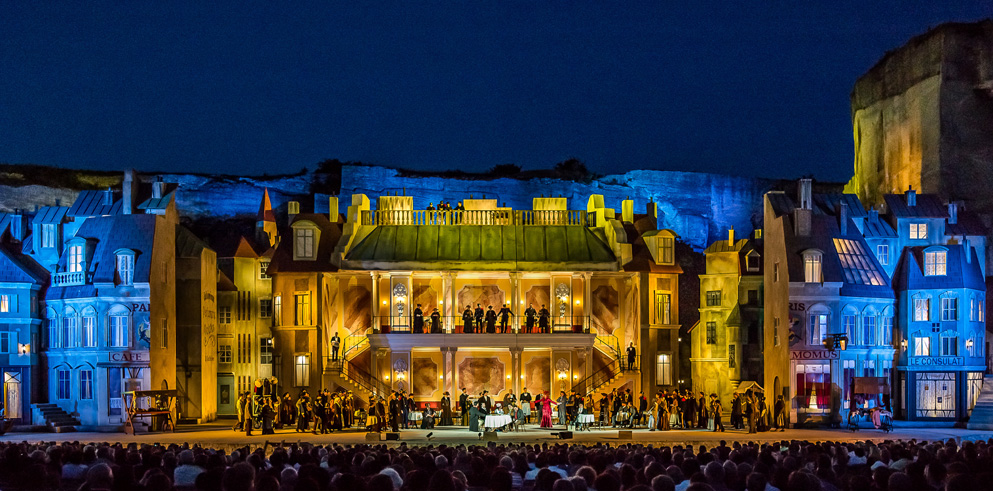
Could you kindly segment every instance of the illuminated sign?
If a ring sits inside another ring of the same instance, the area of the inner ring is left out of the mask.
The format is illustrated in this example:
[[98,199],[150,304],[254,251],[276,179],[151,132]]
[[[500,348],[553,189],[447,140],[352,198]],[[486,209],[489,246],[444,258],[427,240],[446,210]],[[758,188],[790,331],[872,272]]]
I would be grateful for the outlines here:
[[957,366],[965,366],[964,357],[954,356],[930,357],[920,357],[913,356],[909,357],[909,366],[932,366],[936,367]]
[[790,356],[792,360],[822,360],[827,359],[831,360],[840,358],[840,353],[836,351],[834,352],[826,350],[790,350]]
[[138,362],[147,361],[147,354],[145,357],[146,359],[143,359],[143,352],[113,352],[109,354],[109,361],[114,362]]

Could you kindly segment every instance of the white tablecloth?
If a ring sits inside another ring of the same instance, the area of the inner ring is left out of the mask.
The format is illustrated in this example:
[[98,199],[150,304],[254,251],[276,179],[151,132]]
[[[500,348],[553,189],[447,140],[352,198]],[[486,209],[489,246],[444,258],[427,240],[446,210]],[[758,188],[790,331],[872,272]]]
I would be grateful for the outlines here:
[[509,424],[513,421],[510,415],[486,415],[484,423],[484,428],[489,429],[495,429],[500,428]]
[[582,424],[592,424],[594,421],[594,415],[592,414],[579,414],[577,418],[577,423]]
[[423,412],[417,411],[410,411],[408,417],[409,415],[408,420],[411,421],[421,421],[423,418]]

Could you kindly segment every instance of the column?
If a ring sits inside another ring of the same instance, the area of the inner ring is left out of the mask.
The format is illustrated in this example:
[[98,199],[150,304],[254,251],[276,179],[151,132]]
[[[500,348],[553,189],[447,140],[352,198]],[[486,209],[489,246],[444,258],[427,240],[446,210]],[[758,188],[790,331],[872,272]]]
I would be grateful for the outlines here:
[[[375,348],[370,348],[370,361],[369,372],[374,380],[381,381],[381,378],[379,372],[379,349]],[[372,394],[378,396],[383,394]],[[348,366],[348,364],[344,364],[344,366]]]
[[522,355],[523,349],[519,347],[512,347],[510,350],[512,358],[511,374],[512,376],[512,383],[509,388],[513,389],[515,394],[519,394],[521,390],[521,374],[523,373],[521,363],[522,365]]
[[445,350],[443,355],[444,363],[444,377],[445,375],[444,385],[445,389],[457,400],[460,393],[456,386],[455,379],[455,366],[454,364],[455,354],[458,348],[456,347],[442,348]]
[[511,300],[510,304],[511,312],[514,313],[512,320],[512,331],[519,334],[521,325],[520,318],[524,310],[520,308],[520,273],[512,272],[510,273],[511,291]]
[[[462,323],[460,316],[459,318],[453,317],[460,315],[464,306],[458,305],[457,292],[454,283],[458,276],[458,272],[449,272],[450,282],[451,286],[448,299],[449,304],[452,305],[453,318],[452,319],[453,324],[451,333],[457,332],[455,324]],[[456,392],[452,392],[453,396]]]
[[583,285],[583,314],[584,318],[583,320],[584,332],[589,332],[593,333],[593,328],[591,314],[592,314],[591,295],[591,280],[592,274],[588,272],[582,273]]
[[590,377],[593,372],[593,346],[588,347],[584,348],[585,354],[585,361],[586,361],[584,365],[585,369],[585,373],[584,377]]
[[442,298],[445,303],[442,313],[444,321],[445,331],[454,333],[455,323],[453,322],[454,308],[452,298],[453,281],[451,272],[442,272],[443,287]]
[[370,311],[373,333],[380,333],[380,323],[378,316],[380,302],[379,293],[379,278],[380,274],[376,272],[372,272],[372,282],[371,295],[372,299],[371,312]]

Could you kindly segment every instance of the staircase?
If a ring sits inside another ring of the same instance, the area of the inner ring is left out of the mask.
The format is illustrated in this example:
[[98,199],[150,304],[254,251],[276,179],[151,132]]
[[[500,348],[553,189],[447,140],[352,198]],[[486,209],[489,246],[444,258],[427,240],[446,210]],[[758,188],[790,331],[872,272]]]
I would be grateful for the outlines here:
[[353,392],[356,396],[357,407],[365,407],[370,396],[376,395],[386,397],[390,390],[389,386],[380,381],[361,367],[349,360],[338,359],[337,361],[327,361],[325,375],[337,385]]
[[993,375],[985,375],[980,393],[977,401],[971,413],[967,426],[968,430],[993,430]]
[[44,421],[45,426],[54,432],[59,433],[76,431],[77,427],[81,425],[79,421],[55,404],[45,403],[31,405],[33,416],[33,420],[38,422]]

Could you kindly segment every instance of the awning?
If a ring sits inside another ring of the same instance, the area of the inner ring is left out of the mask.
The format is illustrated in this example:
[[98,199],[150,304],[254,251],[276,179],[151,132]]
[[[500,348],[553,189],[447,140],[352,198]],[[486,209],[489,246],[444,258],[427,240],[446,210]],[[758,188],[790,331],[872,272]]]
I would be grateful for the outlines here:
[[853,384],[854,388],[853,393],[858,394],[890,394],[890,386],[887,377],[853,377]]
[[754,392],[759,392],[764,393],[764,389],[755,381],[742,381],[739,385],[734,391],[736,393],[744,393],[751,389]]

